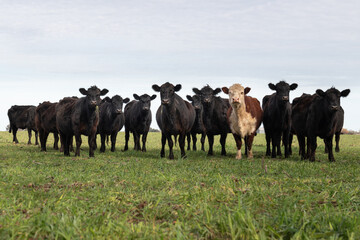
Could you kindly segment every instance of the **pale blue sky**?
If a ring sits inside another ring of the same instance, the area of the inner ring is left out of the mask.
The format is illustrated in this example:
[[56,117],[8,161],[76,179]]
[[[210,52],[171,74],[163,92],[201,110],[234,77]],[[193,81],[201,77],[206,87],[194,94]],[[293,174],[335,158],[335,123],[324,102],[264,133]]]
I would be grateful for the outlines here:
[[[345,128],[360,130],[360,114],[358,110],[360,82],[360,0],[268,0],[227,0],[223,1],[207,0],[151,0],[111,1],[89,0],[54,1],[0,0],[0,78],[2,90],[0,109],[0,130],[4,130],[8,123],[7,110],[12,105],[38,104],[44,100],[57,101],[65,96],[80,95],[78,88],[94,85],[109,89],[109,97],[116,94],[132,98],[133,93],[156,93],[150,88],[153,83],[161,84],[167,81],[184,86],[179,93],[183,97],[192,93],[191,89],[208,84],[213,87],[229,86],[236,82],[252,88],[249,94],[261,100],[264,95],[272,93],[266,85],[270,82],[276,83],[283,79],[290,83],[296,82],[300,87],[291,93],[291,98],[299,96],[304,92],[313,94],[318,87],[324,90],[334,86],[340,90],[351,88],[350,96],[341,100],[345,111]],[[153,116],[160,103],[158,98],[152,102]],[[152,126],[158,128],[154,116]]]

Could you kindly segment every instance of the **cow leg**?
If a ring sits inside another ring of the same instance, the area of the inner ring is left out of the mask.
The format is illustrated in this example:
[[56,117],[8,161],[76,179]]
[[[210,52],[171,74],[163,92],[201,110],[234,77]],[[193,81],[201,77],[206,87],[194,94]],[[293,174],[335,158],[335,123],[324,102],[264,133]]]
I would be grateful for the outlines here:
[[69,145],[70,143],[69,149],[71,152],[74,151],[73,142],[73,136],[71,136],[71,138],[69,140]]
[[35,131],[34,129],[35,135],[35,145],[39,145],[38,136],[38,131]]
[[326,139],[324,137],[323,142],[324,140],[325,149],[325,153],[328,153],[329,152],[328,147],[326,143]]
[[193,147],[193,151],[196,151],[197,149],[196,145],[197,141],[197,138],[196,133],[192,133]]
[[[76,145],[75,156],[80,156],[80,147],[82,143],[81,135],[78,133],[75,134]],[[89,148],[91,148],[90,145]]]
[[335,151],[338,152],[340,151],[339,146],[340,136],[340,132],[336,132],[338,133],[335,133],[335,140],[336,144]]
[[17,143],[19,143],[16,135],[18,130],[19,129],[15,127],[11,130],[13,130],[13,143],[19,144]]
[[113,132],[111,135],[111,152],[114,152],[115,150],[116,141],[117,137],[117,132]]
[[129,130],[125,128],[125,144],[124,151],[127,151],[128,149],[128,145],[129,137],[130,133],[129,135]]
[[200,139],[201,143],[201,150],[204,151],[205,151],[204,144],[205,146],[205,142],[206,134],[202,133],[201,136],[201,141]]
[[[182,158],[186,158],[187,157],[185,151],[185,136],[186,138],[185,134],[180,134],[179,137],[179,143],[181,151],[181,156]],[[191,135],[186,135],[189,136]]]
[[270,146],[271,142],[271,138],[270,134],[266,134],[266,145],[267,143],[266,152],[266,156],[270,156],[271,154]]
[[31,133],[32,130],[28,128],[27,131],[28,129],[28,136],[29,140],[28,138],[28,143],[30,146],[31,142],[32,132]]
[[289,133],[288,131],[284,131],[283,134],[282,140],[283,138],[283,143],[285,150],[285,158],[288,158],[289,156]]
[[233,134],[234,139],[236,143],[237,149],[236,159],[240,159],[242,158],[241,151],[242,141],[240,136],[236,134]]
[[334,162],[335,160],[334,158],[332,145],[333,141],[333,136],[334,135],[330,136],[324,139],[325,142],[327,147],[328,147],[328,158],[330,162]]
[[[89,157],[94,157],[94,151],[96,143],[96,129],[95,132],[91,133],[90,134],[88,137],[89,153]],[[80,157],[80,154],[79,155]]]
[[277,156],[282,156],[281,149],[281,138],[282,136],[281,131],[280,133],[276,135],[276,144],[277,152]]
[[144,132],[142,136],[142,152],[146,152],[146,143],[148,132]]
[[173,141],[171,135],[169,134],[167,138],[168,142],[169,150],[169,159],[174,159],[173,148]]
[[[311,136],[307,138],[308,142],[309,157],[311,162],[314,162],[315,160],[315,154],[317,146],[316,137],[317,136]],[[309,149],[310,147],[310,151]]]
[[135,131],[133,132],[134,142],[134,150],[139,151],[140,149],[140,139],[139,134]]
[[208,140],[209,146],[208,155],[213,155],[213,147],[214,139],[214,135],[208,135]]
[[298,134],[297,136],[299,147],[299,155],[301,155],[301,160],[302,160],[306,159],[305,152],[305,137],[302,135]]
[[[43,135],[41,145],[41,151],[47,151],[46,149],[46,145],[49,133],[50,132],[43,132]],[[41,134],[40,136],[40,141],[41,139]]]
[[103,152],[101,153],[105,152],[106,146],[105,147],[106,134],[102,133],[100,134],[101,138],[101,143],[100,152]]
[[161,144],[162,142],[161,154],[160,152],[161,157],[164,157],[165,155],[165,151],[166,137],[164,133],[162,133]]
[[59,137],[57,133],[53,133],[54,139],[54,143],[53,147],[56,151],[57,150],[59,149],[58,145],[59,139]]
[[221,134],[220,141],[222,149],[221,154],[221,155],[226,156],[226,151],[225,147],[227,135],[227,133],[223,134]]
[[191,134],[189,133],[186,134],[187,139],[187,143],[188,143],[187,149],[188,151],[192,149],[190,148],[191,142]]
[[251,135],[247,137],[246,147],[248,150],[248,156],[246,157],[250,158],[253,158],[252,147],[253,142],[255,134],[254,132],[252,135],[251,133]]
[[289,135],[289,144],[288,142],[289,155],[292,155],[292,147],[293,135],[291,132]]
[[60,138],[63,143],[63,148],[64,156],[70,156],[69,148],[70,144],[70,140],[72,137],[73,136],[68,136],[60,132]]
[[42,129],[40,129],[39,132],[40,143],[41,151],[46,151],[46,144],[44,144],[44,139],[45,131]]
[[248,156],[248,149],[247,148],[248,138],[246,135],[244,138],[245,152],[245,156]]

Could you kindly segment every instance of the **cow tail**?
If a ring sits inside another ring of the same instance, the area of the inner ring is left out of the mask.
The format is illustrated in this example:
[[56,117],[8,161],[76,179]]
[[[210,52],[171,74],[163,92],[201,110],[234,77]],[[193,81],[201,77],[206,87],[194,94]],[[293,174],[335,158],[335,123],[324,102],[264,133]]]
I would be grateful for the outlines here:
[[12,122],[10,120],[9,129],[9,133],[13,132],[12,131]]

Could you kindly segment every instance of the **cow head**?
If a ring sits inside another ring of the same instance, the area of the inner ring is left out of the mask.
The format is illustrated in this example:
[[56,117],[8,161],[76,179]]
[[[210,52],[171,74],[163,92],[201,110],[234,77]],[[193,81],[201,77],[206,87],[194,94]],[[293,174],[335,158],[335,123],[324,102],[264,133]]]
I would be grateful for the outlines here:
[[229,95],[229,102],[233,108],[239,108],[243,106],[245,106],[245,95],[252,89],[248,87],[244,88],[241,84],[233,84],[230,88],[224,87],[222,89],[224,93]]
[[272,90],[276,91],[276,97],[279,102],[283,102],[285,103],[289,102],[289,92],[296,89],[298,85],[295,83],[294,83],[290,85],[284,81],[281,81],[275,85],[271,83],[268,84],[269,88]]
[[192,96],[188,95],[186,96],[187,98],[192,104],[195,110],[198,111],[202,109],[201,97],[198,95],[194,95]]
[[166,83],[160,86],[159,86],[155,84],[152,87],[154,91],[159,92],[160,92],[161,102],[162,105],[172,105],[174,101],[175,96],[175,92],[181,91],[180,90],[182,86],[179,84],[175,86],[172,84],[168,82],[166,82]]
[[216,88],[214,91],[209,85],[207,85],[200,90],[196,88],[193,88],[193,92],[197,95],[200,96],[203,106],[207,107],[211,105],[214,101],[214,97],[215,98],[217,94],[221,92],[221,90],[220,88]]
[[316,94],[323,98],[326,102],[328,105],[328,110],[332,112],[336,112],[336,111],[340,110],[340,97],[346,97],[350,93],[350,89],[347,89],[340,92],[340,91],[333,87],[329,89],[325,92],[320,89],[316,90]]
[[121,114],[122,112],[123,103],[127,103],[129,102],[129,98],[122,99],[124,98],[120,97],[122,96],[116,95],[111,98],[110,102],[114,108],[116,113],[117,114]]
[[152,99],[153,101],[156,97],[156,95],[152,95],[151,98],[149,95],[145,94],[144,94],[140,96],[136,95],[138,94],[133,94],[134,99],[139,101],[139,102],[141,105],[141,111],[146,112],[148,112],[150,109]]
[[100,104],[101,100],[100,96],[106,95],[108,92],[108,90],[106,89],[101,90],[95,86],[91,86],[93,87],[88,88],[88,90],[83,89],[85,88],[80,88],[79,90],[81,94],[85,95],[90,108],[94,108]]

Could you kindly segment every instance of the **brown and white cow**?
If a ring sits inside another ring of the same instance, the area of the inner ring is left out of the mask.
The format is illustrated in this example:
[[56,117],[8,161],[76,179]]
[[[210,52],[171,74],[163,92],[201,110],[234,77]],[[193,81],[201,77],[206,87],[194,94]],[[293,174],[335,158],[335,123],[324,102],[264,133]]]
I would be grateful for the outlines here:
[[229,95],[229,102],[231,106],[228,110],[227,115],[228,120],[231,131],[233,134],[237,147],[237,152],[236,159],[241,159],[241,152],[242,138],[244,138],[246,148],[245,149],[245,153],[249,159],[253,157],[252,149],[252,145],[256,130],[260,127],[262,120],[263,113],[261,108],[260,103],[257,99],[246,95],[250,90],[249,86],[245,88],[239,84],[233,84],[230,88],[224,87],[222,88],[223,92]]

